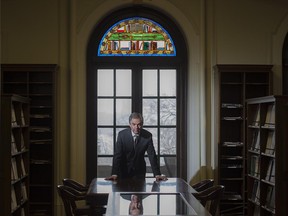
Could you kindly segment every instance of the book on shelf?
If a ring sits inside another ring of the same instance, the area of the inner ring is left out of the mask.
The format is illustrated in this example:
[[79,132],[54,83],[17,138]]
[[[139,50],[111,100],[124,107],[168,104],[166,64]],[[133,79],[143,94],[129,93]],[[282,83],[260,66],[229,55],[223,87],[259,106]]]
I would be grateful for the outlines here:
[[25,211],[25,209],[23,208],[21,208],[21,216],[26,216]]
[[143,45],[143,50],[150,50],[150,43],[148,42],[144,42]]
[[254,119],[252,123],[253,126],[259,126],[260,124],[260,107],[258,104],[257,110],[255,114]]
[[157,50],[157,42],[153,41],[152,43],[151,41],[151,49],[153,50]]
[[274,162],[275,164],[275,159],[270,159],[268,164],[267,171],[265,178],[265,180],[273,182],[275,181],[275,167]]
[[255,188],[256,186],[255,190],[256,189],[255,193],[255,197],[254,201],[257,203],[260,203],[260,185],[259,181],[255,181],[254,184],[256,182]]
[[17,153],[18,152],[17,147],[15,141],[15,140],[11,142],[11,154],[13,155]]
[[259,205],[255,205],[254,207],[254,211],[253,216],[260,216],[260,206]]
[[24,113],[22,108],[21,111],[21,123],[22,125],[26,125],[26,123]]
[[26,149],[24,136],[22,132],[21,134],[21,151],[22,151]]
[[267,208],[273,211],[275,208],[275,187],[271,186],[268,186],[267,191],[265,206]]
[[270,178],[270,182],[276,183],[275,182],[275,160],[274,158],[271,170]]
[[27,200],[28,196],[27,195],[27,191],[25,183],[21,183],[21,190],[22,194],[21,192],[22,198],[23,201]]
[[257,155],[251,155],[250,161],[251,159],[250,168],[250,174],[255,177],[259,177],[260,176],[259,163],[259,156]]
[[18,125],[17,122],[15,110],[14,106],[12,103],[11,116],[11,125],[13,126],[17,126]]
[[14,186],[12,184],[11,191],[11,210],[14,211],[17,207],[17,202],[15,190]]
[[268,106],[266,116],[265,122],[264,126],[267,127],[274,127],[275,125],[275,104],[272,104]]
[[256,130],[253,132],[253,136],[250,150],[253,150],[259,152],[260,150],[260,134],[258,130]]
[[16,179],[15,178],[13,168],[11,164],[11,179],[12,181]]
[[22,176],[28,175],[27,174],[24,162],[23,158],[21,158],[21,164]]
[[17,180],[19,178],[18,174],[17,163],[15,158],[12,158],[11,161],[11,165],[13,172],[14,176],[14,180]]
[[268,134],[266,146],[265,150],[265,154],[267,154],[274,155],[275,151],[275,132],[273,131],[269,131]]

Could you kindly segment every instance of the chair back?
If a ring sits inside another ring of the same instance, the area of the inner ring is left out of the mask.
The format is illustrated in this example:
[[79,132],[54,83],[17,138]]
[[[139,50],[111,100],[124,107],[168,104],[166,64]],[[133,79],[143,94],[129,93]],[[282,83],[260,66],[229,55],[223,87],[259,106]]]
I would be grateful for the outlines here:
[[213,186],[214,184],[214,179],[203,179],[205,180],[201,180],[201,181],[194,184],[191,186],[198,192],[200,192],[208,188]]
[[84,185],[73,179],[67,178],[65,178],[62,180],[63,184],[64,185],[65,185],[75,189],[78,191],[83,192],[87,192],[87,191],[89,187],[89,185]]
[[70,196],[66,189],[64,185],[58,185],[57,187],[57,191],[62,200],[64,207],[66,216],[73,216],[71,201],[71,199],[69,199],[69,195]]
[[89,213],[89,208],[77,208],[76,200],[77,201],[85,200],[86,193],[80,192],[68,186],[64,185],[58,185],[57,188],[58,193],[62,200],[64,205],[66,216],[83,215],[88,215]]
[[215,216],[220,202],[221,196],[223,195],[225,187],[222,185],[215,185],[194,195],[201,203],[210,213],[213,216]]

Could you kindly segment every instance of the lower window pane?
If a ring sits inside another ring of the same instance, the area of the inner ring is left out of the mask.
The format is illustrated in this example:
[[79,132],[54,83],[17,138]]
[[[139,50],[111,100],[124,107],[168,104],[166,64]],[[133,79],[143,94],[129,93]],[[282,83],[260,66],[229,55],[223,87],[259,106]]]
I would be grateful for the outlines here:
[[112,169],[112,159],[113,161],[112,157],[98,157],[97,175],[97,177],[107,177],[111,175]]
[[97,149],[98,155],[112,155],[113,153],[113,129],[111,128],[98,128],[98,134]]
[[160,150],[160,154],[163,155],[176,155],[176,128],[161,128],[160,131],[160,146],[161,146]]
[[160,125],[176,125],[176,99],[161,99],[160,102]]

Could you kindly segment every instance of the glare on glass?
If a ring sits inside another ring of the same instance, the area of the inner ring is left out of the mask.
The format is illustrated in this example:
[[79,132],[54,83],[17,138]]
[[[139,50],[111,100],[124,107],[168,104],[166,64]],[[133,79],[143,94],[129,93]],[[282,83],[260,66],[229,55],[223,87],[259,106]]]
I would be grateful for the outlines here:
[[113,123],[113,99],[99,99],[97,100],[98,106],[97,104],[98,109],[97,114],[97,125],[101,126],[104,125],[112,125]]
[[97,133],[97,149],[98,155],[106,155],[108,154],[112,155],[113,153],[113,129],[111,128],[98,128]]
[[160,131],[160,146],[161,146],[160,150],[160,154],[166,154],[164,155],[171,154],[176,154],[176,128],[161,128]]
[[127,125],[128,123],[129,116],[131,113],[131,99],[116,99],[116,125]]
[[130,96],[132,95],[131,90],[132,89],[131,84],[131,73],[132,75],[131,69],[117,69],[116,72],[116,96]]
[[112,167],[112,162],[113,158],[111,157],[98,157],[97,164],[97,177],[106,177],[110,175],[111,175]]
[[174,69],[163,69],[161,70],[160,71],[160,91],[160,96],[176,96],[176,70]]
[[157,125],[157,112],[158,108],[157,103],[157,99],[144,99],[142,100],[143,112],[144,124],[147,125]]
[[153,69],[149,70],[144,70],[142,71],[143,83],[143,96],[157,96],[157,71],[156,69]]
[[160,99],[160,125],[171,125],[176,126],[176,99]]
[[113,69],[98,69],[97,72],[97,90],[98,96],[113,96],[113,80],[114,78],[113,73]]

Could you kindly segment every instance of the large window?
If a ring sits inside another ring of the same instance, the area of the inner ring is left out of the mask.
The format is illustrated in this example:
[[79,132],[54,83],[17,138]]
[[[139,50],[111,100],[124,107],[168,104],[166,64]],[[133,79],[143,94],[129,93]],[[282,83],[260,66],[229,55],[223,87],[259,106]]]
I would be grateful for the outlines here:
[[[177,71],[174,69],[146,69],[140,70],[140,75],[136,82],[132,82],[132,74],[138,72],[130,69],[119,69],[97,69],[97,97],[95,98],[97,105],[97,148],[98,158],[97,162],[98,168],[97,176],[104,177],[111,174],[111,169],[114,146],[116,141],[118,132],[129,125],[128,118],[132,111],[132,104],[136,101],[141,101],[142,106],[138,104],[138,108],[144,116],[144,127],[153,134],[153,140],[156,152],[159,156],[159,161],[162,173],[168,176],[176,176],[176,139],[177,135],[176,130],[177,115],[176,80]],[[141,93],[138,98],[132,98],[132,89]],[[147,159],[148,171],[147,175],[152,175],[148,160]]]
[[[125,31],[122,20],[130,20],[131,17],[135,17],[135,8],[129,8],[118,12],[105,19],[98,25],[106,28],[96,30],[91,36],[87,52],[87,169],[87,182],[96,177],[105,177],[111,174],[113,154],[118,132],[129,125],[128,118],[132,111],[141,112],[144,118],[144,128],[150,131],[153,135],[153,140],[156,152],[158,156],[161,172],[169,176],[186,177],[186,85],[186,47],[178,29],[169,18],[163,15],[159,17],[159,12],[143,8],[136,14],[138,23],[142,12],[145,21],[150,20],[153,24],[153,28],[158,29],[156,25],[160,23],[163,34],[171,43],[170,51],[163,55],[159,55],[163,49],[163,42],[159,42],[152,50],[152,45],[149,56],[148,51],[135,49],[130,45],[135,42],[141,33],[132,32],[135,37],[126,44],[118,40],[124,36],[119,34]],[[116,50],[105,51],[108,47],[111,48],[112,39],[117,36],[112,36],[113,30],[117,33],[118,41],[116,46],[120,55],[115,55]],[[149,160],[147,156],[147,176],[152,175]],[[144,41],[141,37],[139,44],[145,42],[151,44],[155,41]],[[132,49],[126,56],[128,49]],[[132,50],[136,54],[131,56]],[[150,55],[155,52],[157,55]]]

